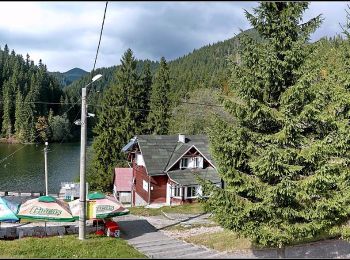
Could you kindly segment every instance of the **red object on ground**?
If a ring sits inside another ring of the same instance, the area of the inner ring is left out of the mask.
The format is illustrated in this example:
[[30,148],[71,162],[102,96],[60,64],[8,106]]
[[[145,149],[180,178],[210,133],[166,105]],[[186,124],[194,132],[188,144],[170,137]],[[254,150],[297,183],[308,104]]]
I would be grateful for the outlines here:
[[105,224],[106,232],[107,236],[114,237],[118,237],[120,236],[120,232],[119,225],[114,221],[106,221]]
[[100,230],[102,229],[98,230],[94,233],[97,235],[101,236],[105,235],[105,234],[104,230]]

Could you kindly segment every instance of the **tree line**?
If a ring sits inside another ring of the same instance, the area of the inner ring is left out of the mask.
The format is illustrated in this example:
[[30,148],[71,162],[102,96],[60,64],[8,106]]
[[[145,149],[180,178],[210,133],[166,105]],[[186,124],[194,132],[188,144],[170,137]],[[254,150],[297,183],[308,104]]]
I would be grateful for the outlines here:
[[92,160],[88,167],[88,181],[92,188],[104,190],[110,190],[111,186],[111,174],[116,166],[126,166],[126,155],[121,151],[123,146],[125,146],[133,136],[143,134],[167,134],[170,114],[169,89],[170,89],[169,70],[167,63],[164,57],[161,58],[159,66],[154,76],[152,76],[150,63],[145,63],[141,72],[137,72],[137,61],[134,56],[132,50],[128,49],[124,54],[121,60],[121,64],[119,70],[117,70],[115,83],[110,86],[107,90],[103,92],[103,96],[98,114],[98,119],[93,131],[95,135],[92,146],[93,150]]
[[47,68],[40,59],[36,66],[27,53],[25,60],[22,55],[16,54],[14,50],[10,52],[9,48],[6,44],[3,50],[0,48],[0,126],[1,132],[0,136],[4,142],[16,142],[29,143],[52,140],[57,140],[68,133],[67,129],[68,121],[62,111],[62,107],[58,104],[63,96],[63,93],[59,84],[56,79],[48,74]]

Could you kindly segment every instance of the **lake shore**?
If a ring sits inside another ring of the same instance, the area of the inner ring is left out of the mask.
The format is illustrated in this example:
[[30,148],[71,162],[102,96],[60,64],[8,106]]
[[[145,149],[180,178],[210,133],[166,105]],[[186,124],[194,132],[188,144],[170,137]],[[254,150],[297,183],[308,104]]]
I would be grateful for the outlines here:
[[20,144],[21,142],[15,138],[13,137],[9,137],[11,138],[0,138],[0,143],[13,144]]

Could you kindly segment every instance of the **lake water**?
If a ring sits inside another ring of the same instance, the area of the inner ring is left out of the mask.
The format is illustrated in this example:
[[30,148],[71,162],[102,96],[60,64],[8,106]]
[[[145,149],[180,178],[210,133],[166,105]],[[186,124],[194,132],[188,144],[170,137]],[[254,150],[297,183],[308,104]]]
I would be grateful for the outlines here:
[[[45,192],[45,174],[44,151],[44,145],[42,144],[35,145],[9,144],[0,144],[0,191],[31,192]],[[59,191],[61,182],[68,182],[76,180],[79,176],[80,164],[80,142],[75,143],[49,144],[48,147],[49,149],[47,157],[48,165],[48,189],[49,193],[58,193]],[[13,153],[15,154],[3,161],[3,159]]]

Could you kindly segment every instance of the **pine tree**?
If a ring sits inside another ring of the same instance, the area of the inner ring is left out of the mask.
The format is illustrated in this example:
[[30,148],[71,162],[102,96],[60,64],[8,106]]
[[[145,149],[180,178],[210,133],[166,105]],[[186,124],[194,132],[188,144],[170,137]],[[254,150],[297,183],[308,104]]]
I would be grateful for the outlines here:
[[24,116],[25,120],[23,123],[23,128],[25,129],[24,138],[25,142],[27,142],[31,143],[35,141],[36,137],[36,130],[35,126],[37,119],[38,115],[39,117],[37,106],[38,106],[37,102],[39,101],[39,94],[40,96],[39,87],[36,78],[33,74],[31,80],[30,90],[25,98],[23,109]]
[[150,100],[150,112],[148,116],[148,125],[150,133],[155,134],[163,135],[168,133],[168,128],[170,113],[169,114],[170,104],[168,95],[169,93],[170,87],[169,70],[166,61],[163,56],[160,61],[160,65],[155,77],[154,81],[152,85],[152,90]]
[[18,140],[23,141],[24,139],[24,132],[23,125],[25,120],[23,111],[24,107],[23,101],[23,97],[20,90],[18,90],[17,93],[16,97],[15,116],[15,133]]
[[118,84],[123,90],[125,101],[125,105],[129,110],[131,116],[131,120],[135,123],[135,129],[132,130],[136,133],[141,133],[141,119],[142,113],[139,109],[141,100],[143,97],[139,95],[141,94],[139,82],[139,78],[137,74],[136,68],[137,62],[134,57],[131,49],[128,49],[124,54],[121,60],[121,66],[117,73],[117,78]]
[[140,84],[139,103],[139,107],[141,114],[138,122],[140,131],[142,133],[146,133],[147,131],[147,118],[149,113],[150,107],[150,99],[152,84],[152,75],[149,62],[147,62],[144,67],[141,75]]
[[342,28],[342,33],[348,38],[346,39],[350,39],[350,30],[349,32],[350,28],[350,5],[347,5],[347,9],[345,10],[346,12],[346,23],[347,24],[343,25],[340,24],[341,30]]
[[11,118],[12,104],[13,100],[11,99],[12,95],[12,93],[11,88],[12,90],[11,83],[8,81],[7,80],[4,84],[3,89],[3,114],[2,131],[2,135],[6,137],[6,138],[10,138],[13,130],[13,126],[11,123]]
[[[302,14],[309,7],[307,2],[262,2],[259,7],[254,9],[254,15],[246,12],[246,17],[263,38],[261,43],[247,36],[241,37],[240,65],[232,61],[231,88],[231,96],[224,100],[225,107],[237,120],[237,125],[233,126],[219,119],[209,134],[213,155],[218,165],[219,172],[225,183],[225,189],[204,185],[212,191],[212,195],[207,202],[208,209],[212,210],[220,224],[252,239],[257,243],[268,246],[274,246],[282,248],[286,245],[327,232],[331,232],[332,228],[342,222],[348,214],[349,188],[344,189],[344,182],[348,173],[340,162],[338,166],[328,164],[334,154],[324,156],[328,140],[336,133],[335,122],[331,122],[329,117],[320,120],[314,115],[321,113],[328,98],[309,90],[319,77],[309,72],[314,68],[304,64],[313,49],[307,46],[309,35],[320,25],[322,18],[318,16],[301,25]],[[338,154],[342,160],[346,153],[344,149]],[[339,194],[332,192],[336,186]],[[345,136],[342,129],[338,135]]]
[[125,164],[125,154],[121,152],[122,147],[129,141],[131,137],[135,135],[136,128],[135,117],[136,114],[134,110],[135,106],[135,94],[134,92],[137,88],[136,68],[134,59],[132,56],[132,52],[129,48],[123,56],[121,60],[121,68],[117,72],[117,84],[110,86],[105,93],[102,101],[100,114],[98,116],[98,122],[94,129],[96,136],[93,143],[94,154],[91,167],[89,167],[88,182],[92,188],[106,191],[111,189],[112,180],[111,178],[114,167]]

